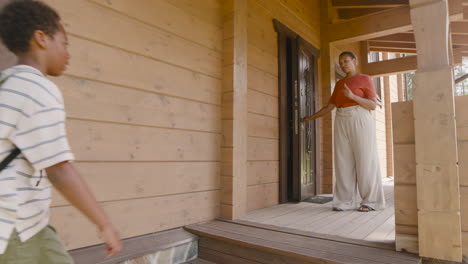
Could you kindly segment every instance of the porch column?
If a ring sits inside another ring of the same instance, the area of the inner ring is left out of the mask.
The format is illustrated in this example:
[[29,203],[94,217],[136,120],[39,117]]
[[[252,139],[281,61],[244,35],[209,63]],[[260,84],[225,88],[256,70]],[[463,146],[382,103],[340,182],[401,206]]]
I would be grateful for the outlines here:
[[221,217],[227,219],[234,219],[242,217],[246,214],[247,188],[247,74],[247,0],[224,0],[223,5],[224,35],[223,44],[223,78],[222,119],[223,124],[222,161],[221,184],[222,182],[221,195]]
[[[403,74],[397,74],[397,88],[398,102],[402,102],[403,101],[407,99],[404,99],[404,90],[403,90],[405,86],[404,81]],[[397,54],[396,56],[397,58],[401,58],[401,54]]]
[[[385,116],[386,150],[386,166],[387,168],[386,173],[386,177],[394,176],[393,169],[393,136],[392,123],[391,98],[391,94],[390,77],[387,75],[383,77],[384,104]],[[383,59],[384,61],[389,59],[389,56],[387,52],[383,52]]]
[[[321,118],[317,121],[322,132],[320,140],[321,159],[321,177],[319,175],[320,193],[332,193],[333,189],[333,133],[332,124],[333,122],[331,113]],[[320,61],[321,76],[320,74],[320,84],[321,89],[319,90],[320,102],[320,107],[328,104],[328,100],[331,95],[335,72],[334,64],[331,60],[331,43],[322,33],[321,38]],[[321,31],[325,30],[330,21],[333,16],[330,0],[319,1],[321,5],[320,7]]]
[[416,169],[418,220],[419,246],[419,254],[424,257],[456,261],[462,261],[461,227],[460,218],[460,200],[455,116],[454,115],[454,96],[452,67],[450,63],[449,28],[449,22],[447,0],[410,0],[411,17],[416,39],[418,69],[414,77],[414,100],[413,104],[415,128]]

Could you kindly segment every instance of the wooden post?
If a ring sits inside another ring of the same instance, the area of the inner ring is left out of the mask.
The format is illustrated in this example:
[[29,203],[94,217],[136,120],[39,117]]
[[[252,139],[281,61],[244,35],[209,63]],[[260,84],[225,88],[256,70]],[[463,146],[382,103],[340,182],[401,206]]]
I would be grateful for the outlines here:
[[[400,102],[404,101],[404,93],[403,88],[404,90],[404,85],[403,80],[404,82],[403,74],[397,74],[397,88],[398,102]],[[399,58],[401,57],[401,54],[397,54],[396,57]]]
[[223,66],[223,113],[222,117],[223,121],[222,168],[222,186],[221,217],[227,219],[235,219],[246,215],[247,209],[247,135],[247,0],[234,0],[232,1],[223,1],[224,19],[224,34],[223,47],[224,51]]
[[359,63],[361,66],[361,72],[366,72],[369,62],[368,56],[369,52],[369,44],[367,40],[365,41],[360,41],[360,52],[361,56],[359,59]]
[[458,161],[454,107],[454,96],[452,68],[450,61],[450,47],[448,41],[448,26],[449,22],[447,0],[410,0],[411,17],[416,39],[418,62],[418,69],[414,77],[414,105],[416,164],[419,248],[419,255],[426,257],[460,262],[462,257],[459,178],[458,171]]
[[[321,144],[322,157],[323,163],[321,167],[322,169],[322,179],[321,193],[331,193],[333,188],[333,144],[332,115],[326,115],[318,121],[323,133],[321,133],[322,137],[320,140]],[[331,60],[331,48],[329,40],[326,38],[321,38],[321,55],[320,59],[321,63],[321,77],[320,81],[321,85],[320,95],[321,99],[321,107],[327,104],[332,91],[332,78],[334,78],[334,65]],[[321,5],[320,11],[321,13],[321,30],[326,28],[332,18],[332,10],[329,0],[320,1]]]
[[[393,176],[393,145],[392,120],[391,99],[390,78],[388,75],[383,77],[384,101],[385,112],[386,142],[386,153],[387,173],[387,177]],[[388,53],[383,53],[383,59],[384,61],[389,59]]]

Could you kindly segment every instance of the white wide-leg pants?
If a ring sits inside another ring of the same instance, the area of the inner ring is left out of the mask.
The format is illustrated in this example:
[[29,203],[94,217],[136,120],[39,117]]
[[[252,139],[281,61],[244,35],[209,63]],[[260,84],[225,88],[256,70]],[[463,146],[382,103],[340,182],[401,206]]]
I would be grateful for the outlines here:
[[333,207],[345,210],[355,209],[362,205],[368,206],[376,210],[380,210],[385,208],[385,202],[378,156],[376,141],[375,121],[371,112],[359,106],[354,106],[345,108],[337,108],[334,129],[334,141],[335,172],[336,180],[334,188],[334,192]]

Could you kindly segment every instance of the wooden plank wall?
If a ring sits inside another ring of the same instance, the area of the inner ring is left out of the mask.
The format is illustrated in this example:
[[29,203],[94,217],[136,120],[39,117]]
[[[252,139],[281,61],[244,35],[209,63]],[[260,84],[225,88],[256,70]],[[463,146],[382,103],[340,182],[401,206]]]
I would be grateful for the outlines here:
[[[395,167],[395,216],[397,240],[399,235],[405,240],[418,235],[418,224],[416,192],[416,167],[414,141],[414,126],[412,101],[392,103],[394,132]],[[463,241],[463,254],[468,256],[468,113],[468,96],[457,96],[455,99],[455,111],[457,123],[457,140],[460,182],[462,237]]]
[[249,211],[270,206],[278,203],[279,193],[279,120],[278,87],[278,58],[277,35],[274,29],[272,20],[276,18],[319,49],[319,1],[293,0],[248,0],[248,150],[247,207]]
[[[98,200],[109,214],[125,238],[159,231],[216,218],[220,211],[220,178],[222,43],[222,23],[221,0],[141,0],[137,1],[119,0],[76,0],[72,1],[44,0],[61,13],[69,39],[72,59],[65,76],[53,79],[63,90],[68,117],[67,126],[71,144],[77,159],[76,164],[96,195]],[[52,211],[52,224],[58,228],[60,236],[69,249],[100,243],[94,227],[61,197],[55,193]],[[10,65],[12,56],[0,50],[2,59],[8,56]]]
[[[394,189],[395,203],[395,216],[396,232],[397,248],[403,248],[409,251],[417,251],[417,247],[408,248],[416,242],[418,231],[417,227],[418,223],[417,208],[416,177],[415,145],[414,132],[414,122],[412,101],[392,103],[393,132],[394,160],[394,177],[395,185]],[[398,244],[402,240],[407,241],[411,241],[411,243]]]

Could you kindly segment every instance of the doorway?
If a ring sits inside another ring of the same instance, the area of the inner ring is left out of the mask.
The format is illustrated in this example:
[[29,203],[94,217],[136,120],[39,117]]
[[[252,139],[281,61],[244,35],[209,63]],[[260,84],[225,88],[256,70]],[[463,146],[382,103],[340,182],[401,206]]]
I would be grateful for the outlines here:
[[318,174],[319,157],[318,144],[318,128],[315,122],[302,123],[302,119],[317,111],[318,103],[318,61],[319,51],[309,43],[278,21],[274,20],[275,27],[278,34],[279,46],[279,68],[280,106],[280,203],[299,202],[317,194],[320,186]]

